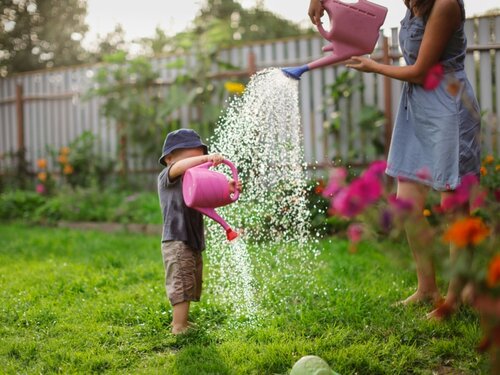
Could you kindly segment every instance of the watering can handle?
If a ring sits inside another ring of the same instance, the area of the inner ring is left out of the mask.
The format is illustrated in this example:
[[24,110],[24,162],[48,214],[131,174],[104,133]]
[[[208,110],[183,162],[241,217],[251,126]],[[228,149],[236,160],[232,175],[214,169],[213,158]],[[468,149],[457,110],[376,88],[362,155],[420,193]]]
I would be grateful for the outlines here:
[[[329,40],[330,37],[329,32],[326,31],[323,26],[322,23],[318,23],[316,26],[320,34],[327,40]],[[323,7],[327,14],[329,18],[331,25],[332,16],[330,13],[330,12],[329,8],[323,6]],[[324,2],[328,1],[329,0],[325,0],[321,2],[324,6]]]
[[[330,41],[331,35],[330,36],[330,31],[326,31],[321,23],[317,24],[317,28],[319,32],[325,39]],[[323,7],[327,14],[329,18],[330,26],[332,22],[332,17],[331,10],[329,7],[323,6]],[[332,1],[337,3],[343,1],[333,0],[323,0],[322,3],[323,5],[328,2]],[[358,0],[358,4],[362,4],[360,3],[366,4],[370,4],[370,2],[366,0]]]
[[[234,165],[233,163],[226,159],[223,159],[221,163],[226,164],[230,169],[232,173],[232,177],[235,182],[235,187],[238,181],[238,173],[237,169]],[[235,189],[234,193],[233,193],[231,198],[234,203],[239,197],[240,192],[236,189]],[[208,168],[213,167],[214,163],[210,161],[201,165],[199,166]]]
[[230,169],[232,173],[232,177],[235,183],[235,190],[233,194],[232,193],[232,198],[233,202],[237,200],[238,200],[240,192],[236,189],[236,185],[238,181],[238,173],[237,169],[234,165],[233,163],[226,159],[225,159],[221,162],[227,165]]

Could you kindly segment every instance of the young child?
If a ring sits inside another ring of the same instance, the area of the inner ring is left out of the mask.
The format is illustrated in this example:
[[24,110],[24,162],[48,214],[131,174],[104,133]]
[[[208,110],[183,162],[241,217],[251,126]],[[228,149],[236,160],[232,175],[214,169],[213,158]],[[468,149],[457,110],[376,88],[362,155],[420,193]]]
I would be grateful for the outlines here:
[[[167,167],[158,175],[158,192],[163,218],[162,253],[165,270],[167,295],[173,307],[172,334],[179,334],[185,332],[189,327],[188,317],[190,302],[200,300],[202,285],[202,252],[205,248],[204,227],[201,213],[185,205],[182,192],[182,176],[186,170],[197,165],[210,161],[216,165],[222,162],[223,156],[219,154],[208,154],[207,146],[203,144],[199,136],[195,131],[188,129],[179,129],[168,134],[163,145],[163,152],[158,162]],[[241,190],[241,184],[235,185],[234,180],[228,180],[230,191]]]

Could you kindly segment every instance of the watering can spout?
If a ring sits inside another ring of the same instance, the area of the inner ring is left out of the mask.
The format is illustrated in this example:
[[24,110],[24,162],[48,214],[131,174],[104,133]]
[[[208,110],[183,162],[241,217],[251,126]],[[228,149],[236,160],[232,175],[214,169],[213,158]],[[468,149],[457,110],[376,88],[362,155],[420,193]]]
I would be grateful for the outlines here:
[[307,64],[302,66],[296,67],[289,67],[283,68],[281,69],[285,75],[289,77],[294,79],[299,80],[302,74],[310,69]]
[[226,236],[228,240],[228,241],[232,241],[236,239],[239,235],[239,234],[230,228],[229,227],[226,231]]
[[317,28],[321,35],[330,43],[322,48],[323,52],[331,52],[331,54],[303,66],[282,68],[283,73],[289,77],[298,80],[303,73],[310,70],[341,62],[347,60],[351,57],[371,53],[375,47],[379,36],[379,31],[385,20],[387,12],[387,8],[366,0],[360,0],[356,3],[346,3],[340,0],[323,0],[323,6],[330,19],[331,30],[325,30],[321,24],[317,24]]

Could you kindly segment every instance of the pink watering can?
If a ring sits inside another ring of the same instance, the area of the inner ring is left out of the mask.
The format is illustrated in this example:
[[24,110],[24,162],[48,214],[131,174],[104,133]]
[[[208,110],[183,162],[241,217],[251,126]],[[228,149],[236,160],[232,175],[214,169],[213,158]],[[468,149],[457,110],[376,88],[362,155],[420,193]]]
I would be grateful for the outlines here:
[[282,68],[282,71],[289,77],[299,80],[301,75],[307,71],[346,60],[353,56],[357,56],[371,53],[377,42],[380,28],[384,22],[387,12],[387,8],[366,0],[360,0],[356,3],[347,3],[337,0],[323,0],[323,6],[329,17],[331,27],[329,31],[325,30],[321,24],[317,25],[318,30],[323,37],[331,43],[321,49],[325,52],[332,51],[332,54],[305,65],[297,67]]
[[[213,219],[222,225],[226,232],[227,239],[230,241],[236,238],[238,234],[230,228],[230,226],[216,213],[215,208],[227,205],[236,201],[239,197],[239,192],[237,189],[232,195],[229,191],[229,183],[225,174],[208,169],[214,165],[211,161],[203,164],[190,168],[184,173],[183,182],[183,196],[186,205]],[[228,165],[231,170],[234,181],[238,182],[238,173],[236,168],[228,159],[221,162]]]

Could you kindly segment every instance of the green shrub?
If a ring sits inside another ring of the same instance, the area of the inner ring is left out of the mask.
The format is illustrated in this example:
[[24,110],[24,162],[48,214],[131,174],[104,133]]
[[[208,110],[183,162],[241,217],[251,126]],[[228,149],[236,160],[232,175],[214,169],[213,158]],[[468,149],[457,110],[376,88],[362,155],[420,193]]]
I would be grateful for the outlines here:
[[31,220],[35,211],[45,203],[46,198],[34,192],[30,191],[14,190],[16,191],[11,191],[0,194],[0,219],[5,220],[12,220],[16,219]]

